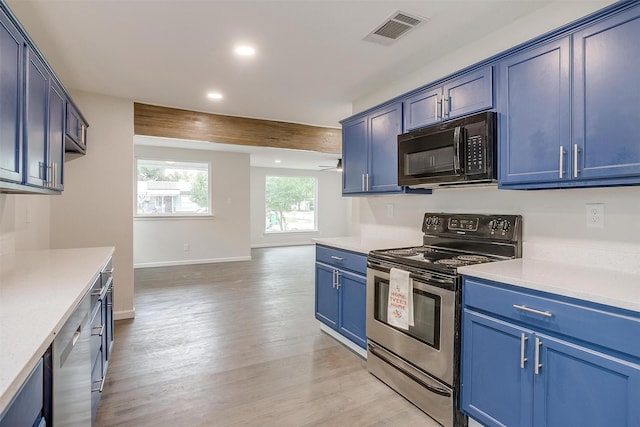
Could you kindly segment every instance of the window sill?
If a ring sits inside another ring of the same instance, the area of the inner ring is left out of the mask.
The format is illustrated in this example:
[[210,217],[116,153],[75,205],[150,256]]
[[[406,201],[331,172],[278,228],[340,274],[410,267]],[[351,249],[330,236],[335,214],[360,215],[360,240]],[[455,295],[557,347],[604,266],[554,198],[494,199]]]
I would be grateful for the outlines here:
[[263,236],[265,237],[270,236],[278,236],[296,234],[296,235],[305,234],[318,234],[318,230],[304,230],[299,231],[295,230],[297,231],[281,231],[267,232],[263,232]]

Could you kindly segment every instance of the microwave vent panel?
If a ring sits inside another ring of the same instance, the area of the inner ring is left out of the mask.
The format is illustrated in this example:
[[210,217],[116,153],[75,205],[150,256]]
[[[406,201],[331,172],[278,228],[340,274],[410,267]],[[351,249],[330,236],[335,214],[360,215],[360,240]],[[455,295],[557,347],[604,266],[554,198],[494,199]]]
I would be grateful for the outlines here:
[[428,20],[426,19],[415,15],[400,11],[397,11],[380,25],[365,37],[363,40],[386,45],[391,44],[411,30],[417,27]]

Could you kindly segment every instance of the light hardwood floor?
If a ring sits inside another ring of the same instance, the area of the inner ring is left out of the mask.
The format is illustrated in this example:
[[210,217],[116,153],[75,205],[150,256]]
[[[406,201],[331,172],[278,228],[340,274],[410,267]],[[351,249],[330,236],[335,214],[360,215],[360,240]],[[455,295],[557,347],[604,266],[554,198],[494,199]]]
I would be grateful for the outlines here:
[[116,340],[98,413],[97,426],[320,426],[437,426],[433,420],[367,372],[364,360],[321,331],[314,317],[314,246],[253,249],[252,261],[135,270],[135,320],[116,321]]

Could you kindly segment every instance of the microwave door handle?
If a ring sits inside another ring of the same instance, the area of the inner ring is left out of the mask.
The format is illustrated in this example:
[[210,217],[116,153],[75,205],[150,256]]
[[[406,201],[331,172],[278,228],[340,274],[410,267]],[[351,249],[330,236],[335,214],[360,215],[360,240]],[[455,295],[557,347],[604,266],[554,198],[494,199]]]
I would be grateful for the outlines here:
[[455,150],[454,155],[454,173],[457,174],[461,170],[460,159],[460,146],[462,130],[460,126],[459,126],[454,129],[454,146]]

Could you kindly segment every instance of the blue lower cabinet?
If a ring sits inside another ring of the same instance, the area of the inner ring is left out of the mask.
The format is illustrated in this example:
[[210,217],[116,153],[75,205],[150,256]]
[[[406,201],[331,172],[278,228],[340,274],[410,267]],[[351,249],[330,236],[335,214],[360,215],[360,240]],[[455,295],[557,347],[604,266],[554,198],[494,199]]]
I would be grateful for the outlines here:
[[315,318],[325,324],[362,348],[366,348],[366,255],[325,246],[316,245],[316,259],[315,284],[316,288],[315,309]]
[[[522,369],[519,364],[522,335],[529,336],[532,332],[466,309],[463,314],[463,326],[461,388],[462,409],[470,416],[486,425],[505,426],[526,426],[532,423],[533,372],[531,369]],[[531,354],[526,354],[526,359],[533,360]],[[528,347],[530,353],[532,346]]]
[[[640,426],[640,352],[635,344],[640,326],[640,314],[501,284],[477,279],[465,278],[463,284],[461,387],[461,411],[487,426],[571,426],[590,427],[613,426]],[[606,330],[599,325],[618,325]],[[583,326],[579,330],[574,327],[577,320]],[[617,336],[616,342],[611,341],[611,336]]]
[[630,363],[602,353],[542,334],[536,334],[535,338],[539,349],[539,374],[534,376],[534,425],[549,426],[574,426],[589,427],[612,426],[640,426],[640,365]]
[[365,328],[366,322],[366,277],[347,272],[340,272],[339,270],[338,274],[340,317],[339,328],[339,332],[363,348],[366,348],[366,332]]
[[38,426],[43,419],[44,373],[43,360],[41,359],[31,373],[7,408],[0,416],[0,427],[29,427]]

